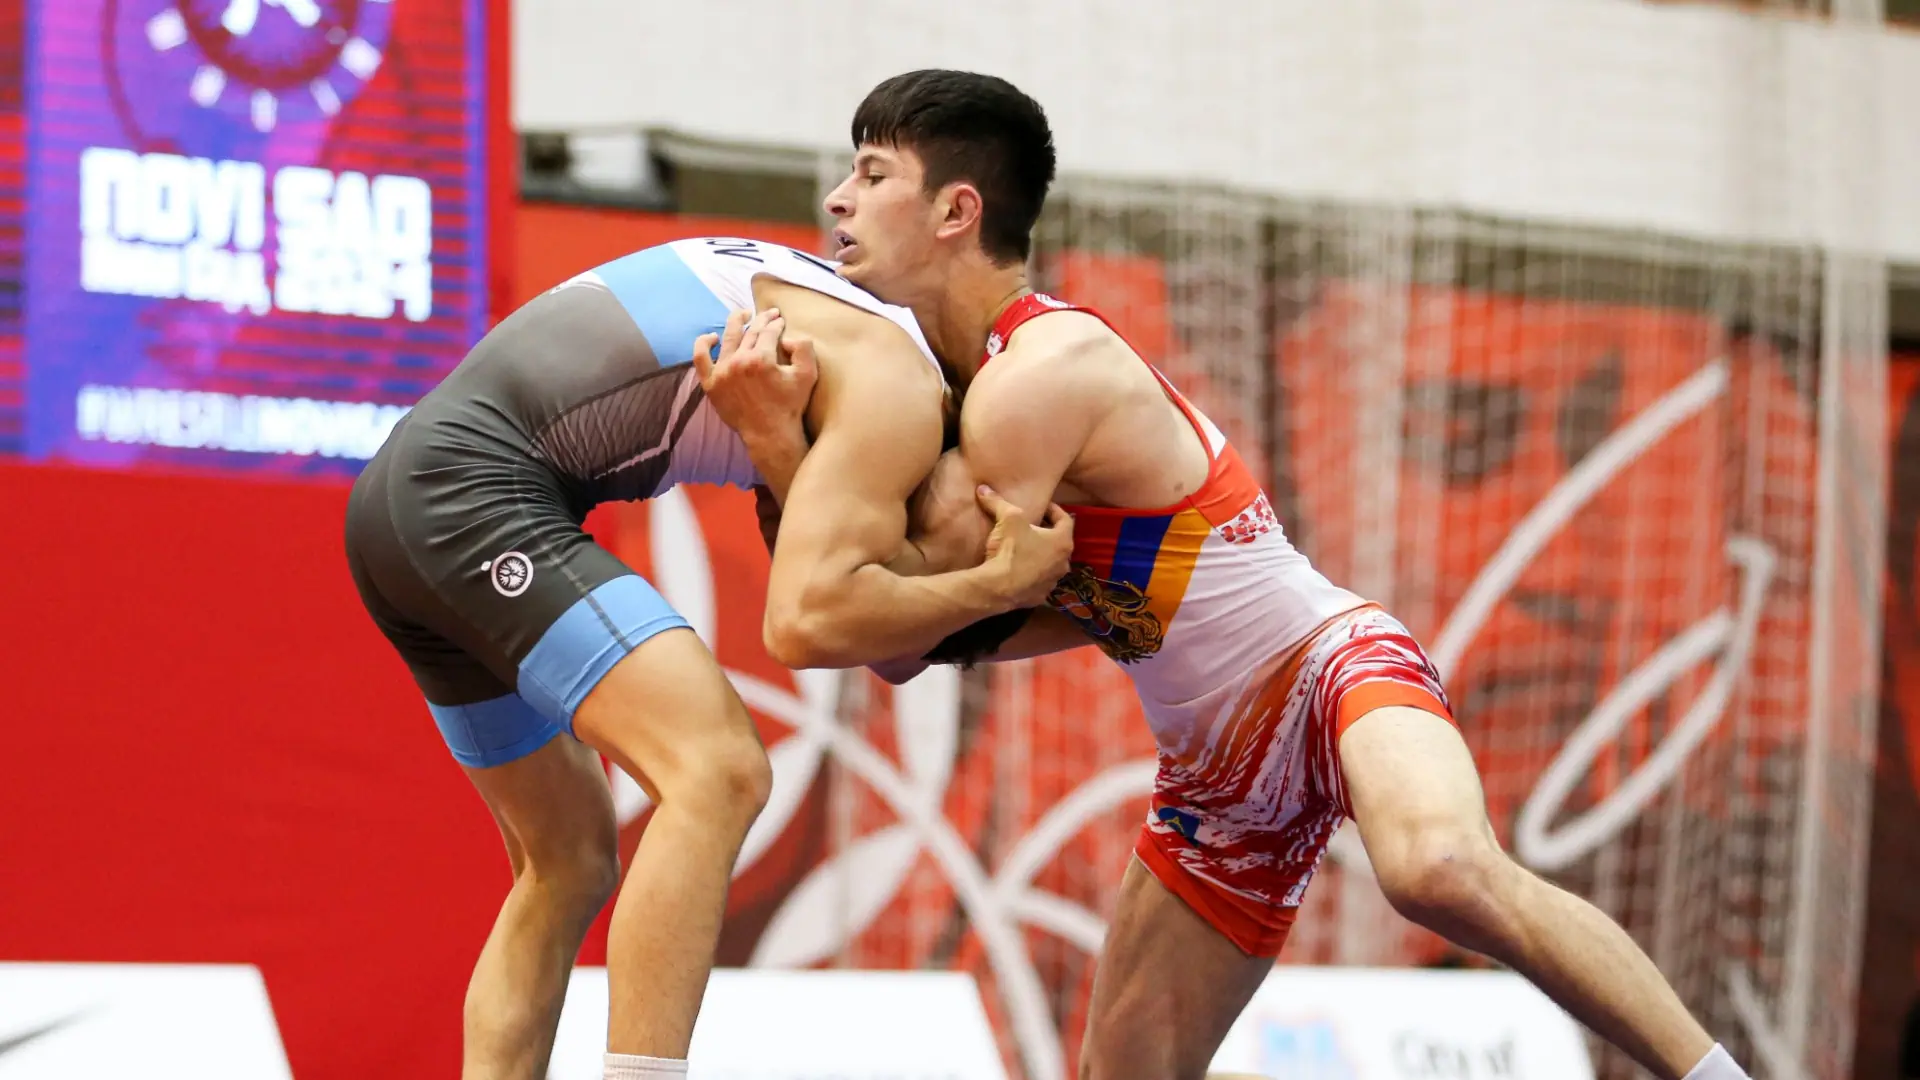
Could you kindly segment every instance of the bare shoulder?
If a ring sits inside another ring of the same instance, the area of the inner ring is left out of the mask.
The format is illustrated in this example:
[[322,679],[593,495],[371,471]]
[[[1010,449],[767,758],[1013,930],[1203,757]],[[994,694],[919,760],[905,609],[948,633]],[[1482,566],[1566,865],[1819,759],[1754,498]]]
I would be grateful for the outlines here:
[[1103,363],[1120,356],[1137,361],[1131,346],[1101,318],[1085,311],[1063,310],[1045,314],[1020,326],[1008,343],[1006,353],[1032,357],[1043,357],[1054,363],[1065,361]]
[[1018,330],[1003,351],[982,367],[967,390],[961,412],[962,446],[995,445],[1009,439],[1063,440],[1079,446],[1123,398],[1124,384],[1111,357],[1132,355],[1126,344],[1097,318],[1076,312],[1059,312],[1034,320]]
[[931,373],[931,366],[907,331],[881,314],[858,307],[839,298],[770,276],[761,276],[754,280],[755,305],[760,308],[778,307],[788,323],[789,332],[807,335],[824,357],[830,351],[856,349],[864,353],[874,351],[910,358],[922,373]]
[[832,397],[858,385],[898,403],[899,408],[917,415],[924,413],[938,420],[943,404],[944,378],[905,329],[880,314],[860,308],[838,298],[765,275],[754,280],[755,305],[762,309],[777,306],[787,323],[785,339],[803,339],[812,344],[820,382],[808,410],[809,427],[819,431]]
[[1098,317],[1075,311],[1062,311],[1037,318],[1019,328],[1002,351],[980,370],[968,390],[967,404],[970,409],[980,402],[997,410],[1017,402],[1042,401],[1054,407],[1072,404],[1075,414],[1097,408],[1115,389],[1116,358],[1137,365],[1139,361],[1127,343]]

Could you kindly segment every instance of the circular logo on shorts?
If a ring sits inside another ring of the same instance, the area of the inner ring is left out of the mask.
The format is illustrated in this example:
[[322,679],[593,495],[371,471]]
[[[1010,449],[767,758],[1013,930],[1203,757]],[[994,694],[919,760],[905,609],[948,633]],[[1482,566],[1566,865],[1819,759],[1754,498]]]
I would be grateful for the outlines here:
[[529,586],[533,575],[533,565],[525,555],[516,551],[508,551],[482,567],[488,572],[495,589],[505,597],[515,597],[524,593]]

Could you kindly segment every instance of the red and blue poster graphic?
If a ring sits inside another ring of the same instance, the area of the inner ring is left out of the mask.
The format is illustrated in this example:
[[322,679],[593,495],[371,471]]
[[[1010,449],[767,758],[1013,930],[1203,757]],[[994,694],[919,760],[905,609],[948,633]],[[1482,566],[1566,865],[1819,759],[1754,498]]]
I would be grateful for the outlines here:
[[352,473],[373,453],[405,409],[453,367],[486,327],[485,31],[482,0],[34,0],[30,27],[25,329],[26,455],[110,466],[176,465],[296,473]]

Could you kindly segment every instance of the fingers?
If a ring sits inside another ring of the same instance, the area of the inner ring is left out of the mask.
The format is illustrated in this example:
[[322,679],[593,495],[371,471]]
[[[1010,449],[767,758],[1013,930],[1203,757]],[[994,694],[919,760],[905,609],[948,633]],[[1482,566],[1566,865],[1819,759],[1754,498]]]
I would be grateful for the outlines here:
[[1021,513],[1019,508],[1002,497],[990,486],[983,484],[977,486],[976,495],[978,502],[997,524],[1014,517],[1018,517]]
[[733,311],[729,316],[720,339],[721,350],[720,357],[723,361],[739,350],[751,313],[744,311]]
[[795,376],[807,380],[812,380],[817,373],[817,363],[811,339],[803,336],[797,336],[789,342],[783,342],[783,348]]
[[775,310],[770,310],[755,321],[758,337],[754,344],[753,353],[771,363],[776,364],[780,363],[781,343],[785,328],[784,318]]
[[738,357],[743,360],[761,361],[772,364],[779,363],[781,342],[785,327],[784,319],[778,309],[770,308],[754,316],[741,338]]
[[710,386],[714,370],[714,362],[712,351],[721,340],[720,335],[708,333],[699,336],[694,343],[691,361],[698,379],[704,388]]
[[[1024,515],[1024,511],[1001,496],[990,485],[980,484],[977,488],[976,495],[980,504],[997,522]],[[1073,516],[1058,503],[1050,502],[1035,527],[1050,530],[1061,528],[1072,529]]]
[[[734,362],[761,359],[778,364],[785,324],[779,309],[770,308],[756,316],[747,311],[737,310],[730,313],[721,334],[706,333],[696,339],[692,359],[695,372],[703,387],[711,389],[718,371]],[[805,358],[810,373],[814,355],[808,343]],[[716,343],[720,346],[717,358],[714,353]]]

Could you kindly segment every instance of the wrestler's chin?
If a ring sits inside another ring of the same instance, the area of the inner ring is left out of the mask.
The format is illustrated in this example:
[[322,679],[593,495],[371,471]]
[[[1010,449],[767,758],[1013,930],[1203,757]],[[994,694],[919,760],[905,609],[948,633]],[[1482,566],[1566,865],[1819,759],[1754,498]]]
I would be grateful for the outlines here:
[[841,278],[854,284],[871,290],[870,281],[872,277],[870,262],[858,245],[849,245],[841,250],[845,253],[836,255],[839,261],[836,271]]

